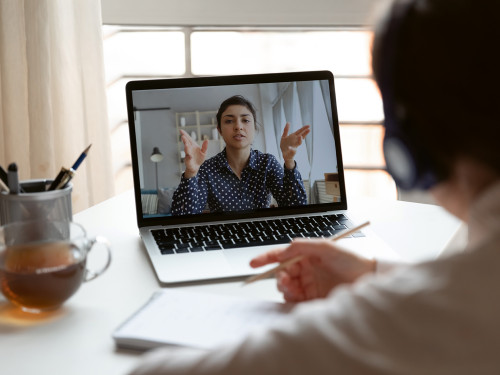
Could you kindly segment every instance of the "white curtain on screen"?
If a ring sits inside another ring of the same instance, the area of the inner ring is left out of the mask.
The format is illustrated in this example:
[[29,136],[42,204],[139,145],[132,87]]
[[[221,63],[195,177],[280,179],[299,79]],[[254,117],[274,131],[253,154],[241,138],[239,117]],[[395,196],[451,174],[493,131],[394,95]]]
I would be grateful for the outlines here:
[[113,195],[113,186],[105,88],[102,45],[100,0],[1,0],[0,5],[0,164],[5,168],[11,162],[17,162],[21,179],[54,178],[62,166],[69,168],[88,145],[92,144],[88,157],[79,168],[73,180],[73,211],[77,212]]
[[[297,82],[297,95],[299,100],[302,120],[303,125],[313,125],[313,116],[312,109],[313,111],[312,81]],[[309,161],[312,166],[313,160],[312,133],[315,129],[311,128],[311,133],[307,136],[305,140],[307,151]]]
[[[338,172],[336,154],[332,130],[332,113],[328,110],[329,96],[328,85],[325,92],[319,81],[292,83],[280,89],[273,108],[273,117],[276,141],[279,147],[279,142],[284,126],[288,122],[292,123],[291,131],[295,131],[304,125],[311,125],[311,133],[307,136],[306,141],[298,150],[296,160],[303,179],[309,180],[309,186],[313,187],[316,180],[323,180],[325,171],[333,173]],[[311,201],[315,203],[315,197],[311,196]]]
[[[290,128],[289,133],[295,132],[305,125],[302,118],[296,83],[294,82],[288,87],[283,96],[283,105],[286,121],[290,123]],[[307,149],[307,143],[303,143],[297,150],[295,157],[298,167],[303,179],[309,179],[311,167]]]
[[[299,95],[297,89],[296,83],[291,83],[284,87],[282,87],[274,103],[273,110],[273,116],[276,142],[279,149],[279,145],[284,128],[287,122],[291,123],[289,133],[295,132],[303,126],[312,123],[305,123],[302,116]],[[311,169],[311,161],[309,149],[311,142],[306,138],[306,142],[301,145],[298,149],[295,158],[300,172],[303,178],[308,181]],[[283,162],[283,159],[280,150],[280,161]]]
[[338,172],[337,164],[336,151],[334,144],[334,140],[331,123],[325,102],[325,97],[319,82],[315,81],[312,86],[312,91],[311,95],[313,99],[312,115],[313,121],[312,141],[314,146],[312,149],[314,163],[312,165],[310,178],[312,183],[317,180],[324,179],[324,172],[333,173]]
[[286,123],[286,120],[283,108],[282,101],[278,100],[273,107],[273,117],[274,133],[276,146],[279,151],[277,155],[279,161],[283,164],[283,159],[280,147],[280,141],[283,130]]

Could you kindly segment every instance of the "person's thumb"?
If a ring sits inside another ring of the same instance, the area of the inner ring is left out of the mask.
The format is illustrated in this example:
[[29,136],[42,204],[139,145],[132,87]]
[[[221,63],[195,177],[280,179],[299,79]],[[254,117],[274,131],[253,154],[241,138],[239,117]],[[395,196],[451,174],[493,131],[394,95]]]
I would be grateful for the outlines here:
[[204,140],[201,148],[201,152],[205,154],[208,148],[208,140]]
[[290,123],[287,122],[284,129],[282,136],[282,138],[284,138],[288,136],[289,129],[290,127]]

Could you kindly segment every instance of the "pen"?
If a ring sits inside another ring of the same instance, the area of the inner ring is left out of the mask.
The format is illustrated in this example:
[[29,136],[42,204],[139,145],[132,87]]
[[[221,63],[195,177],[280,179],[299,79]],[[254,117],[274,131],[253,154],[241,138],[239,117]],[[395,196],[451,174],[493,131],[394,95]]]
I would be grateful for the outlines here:
[[8,194],[10,191],[8,187],[3,181],[4,180],[0,179],[0,191],[6,191]]
[[61,182],[67,170],[66,168],[62,167],[60,171],[49,187],[48,191],[53,190],[55,190],[59,185]]
[[55,189],[60,189],[65,188],[67,184],[73,177],[75,173],[75,171],[71,168],[72,169],[68,169],[62,168],[60,173],[62,172],[63,174],[58,184]]
[[7,171],[8,177],[8,187],[11,194],[18,194],[20,191],[19,187],[18,168],[16,163],[11,163],[8,167],[8,173]]
[[71,168],[69,169],[62,167],[60,171],[54,180],[50,185],[48,190],[52,190],[64,188],[67,184],[74,176],[76,170],[80,165],[86,157],[88,152],[92,145],[91,143],[80,155]]
[[[249,284],[267,277],[275,273],[280,270],[285,268],[303,259],[303,255],[299,255],[286,261],[271,269],[267,271],[250,277],[245,280],[243,285]],[[358,231],[371,223],[368,221],[362,224],[350,229],[345,230],[342,232],[327,238],[332,241],[336,241]]]
[[0,165],[0,191],[3,190],[7,192],[9,192],[8,183],[8,178],[7,173]]
[[4,184],[8,185],[7,173],[3,167],[1,165],[0,167],[0,180],[2,180]]

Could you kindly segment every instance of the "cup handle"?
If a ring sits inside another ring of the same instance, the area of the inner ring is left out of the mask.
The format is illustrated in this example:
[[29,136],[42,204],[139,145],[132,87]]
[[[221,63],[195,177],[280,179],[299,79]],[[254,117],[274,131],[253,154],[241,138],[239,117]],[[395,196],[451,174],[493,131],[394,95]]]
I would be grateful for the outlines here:
[[84,281],[85,282],[92,280],[96,278],[106,271],[109,266],[111,262],[111,247],[109,242],[106,238],[99,236],[91,239],[88,252],[90,252],[94,246],[94,245],[99,244],[103,245],[107,252],[107,260],[103,267],[96,271],[90,271],[87,267],[86,271]]

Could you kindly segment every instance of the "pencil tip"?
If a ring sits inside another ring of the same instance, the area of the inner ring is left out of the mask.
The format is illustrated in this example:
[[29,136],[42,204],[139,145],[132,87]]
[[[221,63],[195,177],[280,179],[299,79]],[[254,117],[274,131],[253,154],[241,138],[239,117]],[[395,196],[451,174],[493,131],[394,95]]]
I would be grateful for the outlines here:
[[84,151],[84,153],[87,153],[91,147],[92,145],[91,143]]

